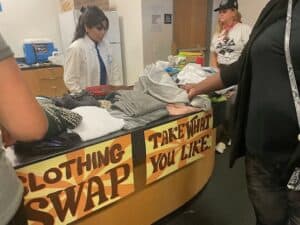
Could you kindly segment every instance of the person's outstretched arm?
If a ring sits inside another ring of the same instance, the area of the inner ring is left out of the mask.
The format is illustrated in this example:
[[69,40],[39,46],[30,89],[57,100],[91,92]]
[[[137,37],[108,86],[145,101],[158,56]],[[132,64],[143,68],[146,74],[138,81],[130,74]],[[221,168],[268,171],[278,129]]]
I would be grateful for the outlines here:
[[22,78],[18,67],[15,60],[12,56],[0,59],[0,91],[1,89],[0,98],[0,123],[4,133],[7,132],[12,139],[23,141],[30,141],[42,139],[47,131],[48,125],[44,112],[26,85]]
[[211,54],[210,65],[215,68],[218,68],[217,56],[216,52],[211,52]]
[[206,78],[206,79],[196,84],[192,84],[183,86],[183,87],[187,92],[189,96],[190,99],[197,95],[202,94],[206,94],[212,91],[218,90],[227,87],[237,84],[239,78],[241,74],[241,64],[243,59],[241,57],[238,61],[228,66],[223,68],[216,74]]
[[200,82],[196,84],[188,84],[183,87],[187,92],[190,99],[191,99],[195,96],[201,94],[206,94],[212,91],[218,90],[224,88],[224,85],[221,78],[219,72],[218,74],[211,76]]

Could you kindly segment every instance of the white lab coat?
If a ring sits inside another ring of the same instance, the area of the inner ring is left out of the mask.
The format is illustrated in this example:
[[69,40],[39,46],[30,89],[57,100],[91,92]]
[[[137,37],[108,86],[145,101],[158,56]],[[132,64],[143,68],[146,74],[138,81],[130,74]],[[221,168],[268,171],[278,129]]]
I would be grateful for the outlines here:
[[[79,92],[89,86],[93,86],[100,85],[100,65],[98,59],[97,52],[95,48],[95,44],[86,34],[85,37],[78,39],[71,44],[67,50],[64,68],[64,81],[66,86],[70,92]],[[108,84],[115,85],[122,85],[122,79],[120,69],[114,62],[109,44],[105,39],[98,44],[98,48],[101,56],[105,65],[107,73],[107,78]]]

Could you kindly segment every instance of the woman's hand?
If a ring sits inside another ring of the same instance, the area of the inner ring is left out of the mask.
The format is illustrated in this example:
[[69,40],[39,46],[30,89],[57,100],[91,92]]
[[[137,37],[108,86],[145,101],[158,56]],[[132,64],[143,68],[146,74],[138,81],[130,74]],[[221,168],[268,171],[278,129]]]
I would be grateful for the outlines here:
[[206,94],[212,91],[219,90],[223,88],[224,88],[224,86],[219,73],[218,74],[211,76],[208,77],[204,80],[196,84],[187,84],[182,86],[182,88],[186,90],[190,99],[191,99],[195,96],[201,94]]
[[191,99],[195,96],[201,93],[201,86],[199,90],[199,83],[197,84],[187,84],[180,87],[183,88],[188,94],[189,99]]

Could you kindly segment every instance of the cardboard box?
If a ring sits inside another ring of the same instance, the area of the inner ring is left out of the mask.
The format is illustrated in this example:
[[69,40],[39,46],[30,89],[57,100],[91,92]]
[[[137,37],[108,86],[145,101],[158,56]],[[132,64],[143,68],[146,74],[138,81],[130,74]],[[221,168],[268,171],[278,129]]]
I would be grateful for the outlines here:
[[109,0],[60,0],[61,10],[62,12],[76,9],[81,9],[82,5],[83,6],[87,7],[85,6],[95,5],[102,9],[103,10],[109,10]]

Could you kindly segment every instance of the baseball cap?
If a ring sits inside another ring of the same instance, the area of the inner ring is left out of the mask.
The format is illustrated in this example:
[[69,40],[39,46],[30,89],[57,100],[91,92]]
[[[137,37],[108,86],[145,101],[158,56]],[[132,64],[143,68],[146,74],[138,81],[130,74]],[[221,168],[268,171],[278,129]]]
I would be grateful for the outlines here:
[[225,9],[231,9],[233,8],[238,9],[238,4],[237,0],[221,0],[221,1],[218,8],[217,8],[213,11],[217,11]]

